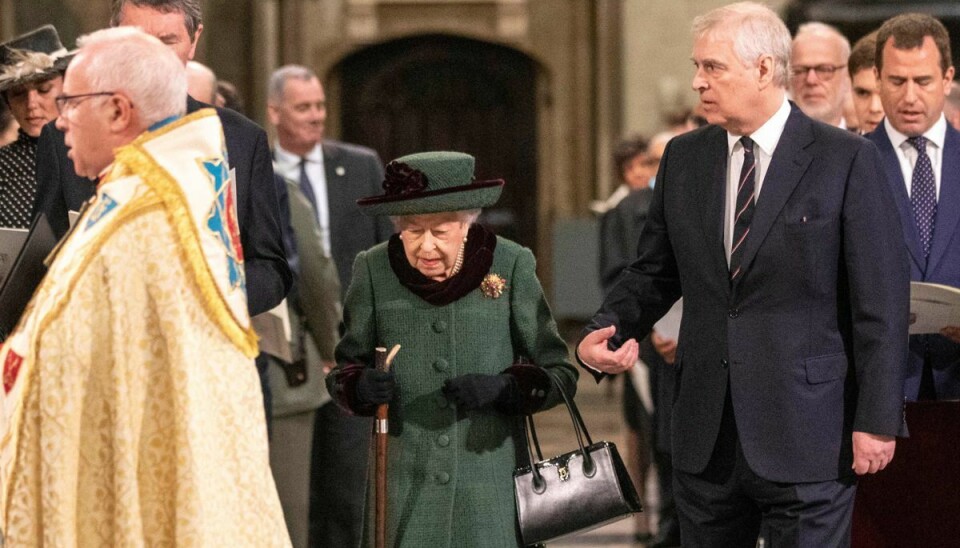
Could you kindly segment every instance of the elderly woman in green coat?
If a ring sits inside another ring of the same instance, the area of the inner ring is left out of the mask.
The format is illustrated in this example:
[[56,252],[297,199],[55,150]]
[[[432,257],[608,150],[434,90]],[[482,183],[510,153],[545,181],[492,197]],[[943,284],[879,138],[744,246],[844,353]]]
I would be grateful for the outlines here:
[[[536,274],[534,257],[528,249],[496,236],[475,221],[482,208],[496,203],[504,181],[473,181],[474,157],[457,152],[428,152],[401,157],[385,166],[384,194],[358,201],[366,213],[391,216],[399,231],[390,240],[357,255],[344,307],[345,334],[336,350],[338,366],[326,379],[332,395],[343,406],[357,415],[373,415],[378,404],[389,403],[387,545],[417,548],[519,546],[512,473],[525,454],[522,416],[559,404],[561,397],[551,375],[573,396],[579,372],[569,363],[567,347],[559,335]],[[375,347],[390,347],[402,345],[388,374],[373,368]],[[373,510],[369,504],[364,529],[373,530]]]

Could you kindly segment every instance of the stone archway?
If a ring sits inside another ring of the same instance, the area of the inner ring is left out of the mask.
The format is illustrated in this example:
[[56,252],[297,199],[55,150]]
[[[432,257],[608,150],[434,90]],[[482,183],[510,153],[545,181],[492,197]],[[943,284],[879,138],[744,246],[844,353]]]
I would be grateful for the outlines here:
[[409,153],[427,150],[459,150],[477,156],[477,179],[503,178],[507,183],[499,203],[486,211],[481,221],[501,235],[532,248],[538,247],[536,65],[528,56],[510,48],[476,40],[446,35],[422,35],[395,40],[365,48],[348,56],[338,64],[341,136],[346,141],[362,144],[378,151],[385,161]]

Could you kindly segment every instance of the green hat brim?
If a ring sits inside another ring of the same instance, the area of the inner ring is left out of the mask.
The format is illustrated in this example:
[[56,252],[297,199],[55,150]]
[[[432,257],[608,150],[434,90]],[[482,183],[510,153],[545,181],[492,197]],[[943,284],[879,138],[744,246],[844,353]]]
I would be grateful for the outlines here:
[[389,196],[385,195],[357,199],[357,203],[365,214],[373,216],[396,216],[415,215],[485,208],[498,202],[504,184],[504,180],[491,180],[453,187],[435,191],[419,192],[406,195]]

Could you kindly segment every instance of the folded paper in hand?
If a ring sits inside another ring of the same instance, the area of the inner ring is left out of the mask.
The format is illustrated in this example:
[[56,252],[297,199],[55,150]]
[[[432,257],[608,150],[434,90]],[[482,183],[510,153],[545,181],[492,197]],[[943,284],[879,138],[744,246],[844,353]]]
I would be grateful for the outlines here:
[[19,254],[27,238],[29,232],[27,229],[7,228],[0,228],[0,287],[2,287],[6,277],[12,269],[15,261]]
[[679,332],[683,309],[683,299],[681,298],[675,302],[671,308],[661,319],[657,321],[653,328],[659,335],[665,339],[677,341],[679,337]]
[[259,337],[259,343],[260,351],[276,357],[288,363],[293,363],[291,348],[291,327],[286,298],[280,304],[273,309],[255,316],[251,319],[253,327]]
[[[4,339],[15,327],[33,294],[45,274],[47,269],[44,262],[56,245],[57,241],[44,215],[40,214],[35,218],[25,238],[18,232],[7,232],[3,237],[3,253],[8,255],[4,260],[6,272],[0,285],[0,342]],[[16,257],[12,264],[8,262],[15,253]]]
[[915,316],[915,320],[909,327],[909,334],[916,334],[939,333],[942,328],[950,326],[960,326],[960,288],[944,285],[920,282],[911,282],[911,292],[910,313]]

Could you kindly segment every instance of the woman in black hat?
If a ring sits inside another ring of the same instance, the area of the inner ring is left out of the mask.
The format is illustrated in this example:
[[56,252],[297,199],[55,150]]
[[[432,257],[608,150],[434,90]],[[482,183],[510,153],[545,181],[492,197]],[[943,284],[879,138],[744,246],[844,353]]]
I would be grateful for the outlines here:
[[36,192],[36,159],[37,142],[43,126],[57,117],[56,98],[60,93],[63,75],[71,54],[62,46],[54,26],[46,25],[0,45],[0,93],[20,127],[17,140],[0,149],[0,227],[27,228],[31,221],[30,216]]
[[[391,216],[399,232],[389,240],[357,255],[344,305],[345,333],[336,350],[338,366],[326,380],[332,395],[343,407],[358,415],[371,415],[379,404],[390,403],[387,479],[386,537],[389,547],[516,547],[522,543],[517,535],[512,473],[523,450],[522,416],[553,406],[562,399],[550,376],[560,381],[569,395],[575,394],[578,371],[569,363],[567,346],[560,337],[536,275],[533,253],[473,222],[482,208],[496,203],[504,181],[474,181],[474,157],[458,152],[428,152],[405,156],[387,164],[383,194],[357,201],[366,214]],[[373,369],[375,346],[389,347],[402,346],[387,374]],[[372,529],[372,519],[365,520],[366,529]]]

